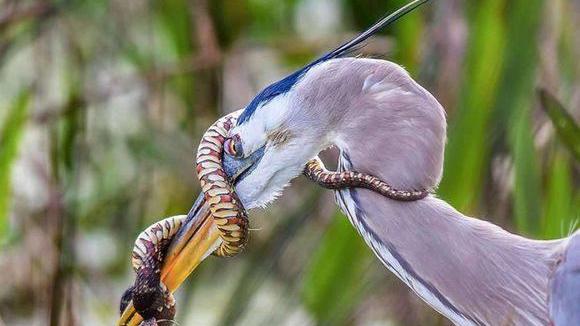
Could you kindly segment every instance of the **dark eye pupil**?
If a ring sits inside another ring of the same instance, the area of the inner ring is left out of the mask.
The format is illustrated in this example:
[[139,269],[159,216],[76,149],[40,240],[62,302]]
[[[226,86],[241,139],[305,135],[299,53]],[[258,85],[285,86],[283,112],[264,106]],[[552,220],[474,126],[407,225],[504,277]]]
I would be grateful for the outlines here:
[[239,139],[234,139],[233,142],[233,146],[234,154],[236,157],[240,157],[244,154],[243,153],[242,145]]
[[242,143],[238,135],[235,135],[230,138],[226,139],[225,144],[224,142],[225,151],[230,155],[238,158],[243,157],[243,152]]
[[230,153],[230,154],[234,155],[235,153],[235,149],[234,142],[230,139],[227,144],[227,148]]

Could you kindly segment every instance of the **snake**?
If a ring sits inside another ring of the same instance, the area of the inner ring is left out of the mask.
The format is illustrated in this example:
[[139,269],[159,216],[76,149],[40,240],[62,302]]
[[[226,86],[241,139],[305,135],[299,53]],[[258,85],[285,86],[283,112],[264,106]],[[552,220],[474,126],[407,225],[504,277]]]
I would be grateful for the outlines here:
[[[220,257],[231,257],[240,253],[247,244],[249,232],[249,223],[247,213],[235,191],[235,187],[229,179],[222,166],[222,158],[224,150],[224,144],[229,135],[230,130],[235,126],[241,109],[219,119],[209,127],[202,137],[196,155],[196,171],[204,197],[222,241],[213,254]],[[137,276],[134,285],[128,288],[122,296],[120,309],[122,313],[127,305],[132,299],[136,311],[145,319],[140,325],[154,325],[173,320],[175,313],[175,299],[160,280],[160,273],[167,250],[173,238],[184,223],[187,216],[181,215],[164,219],[151,225],[138,236],[132,252],[132,266]],[[368,189],[391,199],[402,201],[413,201],[422,199],[430,193],[426,190],[398,190],[374,175],[352,171],[328,171],[318,156],[305,163],[303,175],[323,188],[336,190],[355,187]]]
[[196,170],[205,199],[209,205],[209,209],[222,239],[221,243],[214,253],[215,256],[230,257],[240,253],[247,243],[249,222],[246,212],[222,166],[222,159],[225,141],[231,129],[236,125],[237,119],[242,110],[238,110],[219,119],[206,131],[201,140],[198,148],[196,160]]
[[327,189],[337,190],[345,188],[365,188],[380,194],[390,199],[401,201],[414,201],[422,199],[429,195],[428,190],[400,190],[393,187],[379,178],[370,174],[353,171],[329,171],[317,156],[306,163],[303,173],[308,179],[316,183],[320,186]]
[[[223,146],[229,132],[235,125],[240,111],[236,111],[219,119],[208,128],[201,139],[196,156],[196,172],[206,202],[222,241],[213,254],[222,257],[233,257],[242,251],[248,240],[249,225],[246,211],[238,197],[222,166]],[[167,218],[152,225],[139,234],[132,251],[132,265],[136,275],[135,283],[124,292],[121,301],[120,308],[121,314],[132,300],[136,311],[145,319],[141,325],[154,325],[163,320],[173,320],[175,313],[175,299],[171,293],[161,281],[161,268],[167,251],[173,238],[186,220],[186,214]]]

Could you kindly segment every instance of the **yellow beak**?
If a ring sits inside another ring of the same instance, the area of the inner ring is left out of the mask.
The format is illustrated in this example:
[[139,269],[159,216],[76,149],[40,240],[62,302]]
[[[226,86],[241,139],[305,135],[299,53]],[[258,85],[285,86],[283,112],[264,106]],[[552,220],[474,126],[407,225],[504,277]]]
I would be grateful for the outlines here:
[[[190,212],[188,219],[182,227],[183,231],[178,233],[177,238],[173,242],[166,255],[161,274],[161,280],[173,294],[174,292],[203,260],[217,248],[221,241],[218,231],[214,223],[214,220],[209,211],[208,206],[202,198],[194,206]],[[135,310],[132,303],[129,303],[119,320],[118,325],[123,326],[138,326],[143,319]]]

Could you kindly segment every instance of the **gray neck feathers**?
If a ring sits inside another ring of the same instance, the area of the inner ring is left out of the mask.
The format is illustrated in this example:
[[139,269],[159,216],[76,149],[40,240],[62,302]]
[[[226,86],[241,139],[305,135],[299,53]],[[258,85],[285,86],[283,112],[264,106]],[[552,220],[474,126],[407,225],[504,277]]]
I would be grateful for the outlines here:
[[308,124],[300,123],[296,125],[307,125],[321,134],[314,139],[326,140],[348,152],[352,161],[361,172],[374,174],[398,189],[434,189],[440,180],[442,171],[446,126],[444,111],[432,95],[412,80],[402,68],[395,64],[381,60],[347,58],[332,60],[311,69],[300,83],[296,84],[296,98],[299,108],[293,111],[296,116],[289,120],[300,121],[308,120]]
[[[386,265],[428,303],[458,324],[547,324],[547,289],[548,275],[554,260],[553,253],[559,242],[533,241],[510,233],[490,223],[462,215],[445,202],[431,196],[416,202],[399,202],[386,199],[368,190],[356,189],[337,192],[338,202],[367,242]],[[403,69],[392,63],[380,60],[360,59],[338,59],[329,61],[311,69],[295,87],[293,102],[298,105],[289,121],[299,121],[292,129],[307,125],[310,129],[304,132],[311,139],[319,140],[321,148],[333,143],[341,149],[341,166],[375,175],[395,187],[402,189],[434,189],[440,180],[442,172],[446,127],[444,110],[432,96],[409,77]]]
[[459,324],[512,325],[544,325],[548,322],[547,295],[549,275],[555,260],[555,254],[560,241],[535,241],[512,234],[488,222],[464,216],[442,200],[432,197],[410,203],[387,200],[372,192],[357,189],[351,192],[354,204],[359,209],[356,218],[362,224],[357,226],[359,232],[373,234],[385,247],[381,250],[372,244],[372,238],[364,237],[381,259],[391,256],[398,260],[400,278],[429,304],[452,320]]

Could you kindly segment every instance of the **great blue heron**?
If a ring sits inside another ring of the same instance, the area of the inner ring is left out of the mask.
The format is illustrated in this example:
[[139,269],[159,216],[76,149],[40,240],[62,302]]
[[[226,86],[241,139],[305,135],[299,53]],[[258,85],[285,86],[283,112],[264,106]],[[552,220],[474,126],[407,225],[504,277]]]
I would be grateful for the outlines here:
[[[236,191],[243,205],[249,209],[267,204],[277,198],[288,183],[302,172],[305,164],[325,148],[335,145],[340,151],[338,171],[356,171],[375,176],[397,189],[434,191],[441,179],[446,132],[445,110],[432,95],[413,80],[403,68],[389,61],[363,58],[341,58],[394,18],[390,16],[355,38],[260,92],[245,109],[229,134],[228,145],[223,158],[225,171],[235,182]],[[553,241],[536,241],[516,235],[488,222],[463,215],[444,201],[431,194],[413,202],[388,199],[374,191],[360,188],[343,188],[335,191],[336,200],[350,221],[383,264],[429,305],[458,325],[580,325],[580,233]],[[165,284],[173,290],[197,264],[216,248],[219,238],[207,220],[207,203],[200,197],[188,215],[171,246],[166,263]],[[408,9],[424,1],[412,1]]]

